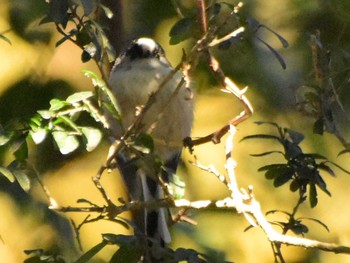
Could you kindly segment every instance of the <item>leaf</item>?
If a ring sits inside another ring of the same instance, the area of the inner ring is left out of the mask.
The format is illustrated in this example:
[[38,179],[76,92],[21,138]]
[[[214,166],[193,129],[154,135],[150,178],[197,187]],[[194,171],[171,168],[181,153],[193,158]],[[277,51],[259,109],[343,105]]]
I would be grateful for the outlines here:
[[175,24],[171,29],[169,33],[170,39],[170,43],[171,45],[175,45],[191,37],[192,35],[193,24],[193,20],[189,18],[184,18],[175,23]]
[[290,170],[278,176],[274,179],[274,183],[273,181],[275,187],[279,187],[286,183],[291,179],[292,179],[292,177],[294,173],[294,171]]
[[288,133],[291,138],[292,142],[296,144],[299,144],[302,140],[303,142],[304,136],[304,135],[296,131],[286,128],[285,129]]
[[327,232],[331,232],[330,231],[327,225],[321,221],[317,219],[313,218],[305,217],[300,217],[302,218],[298,218],[300,219],[313,221],[319,224],[324,227],[327,231]]
[[95,95],[94,94],[94,93],[90,91],[85,91],[81,92],[78,92],[71,95],[66,99],[66,103],[67,102],[71,104],[75,104],[74,103],[82,101]]
[[58,147],[60,152],[64,155],[68,154],[76,150],[79,146],[79,142],[75,135],[70,135],[70,134],[64,131],[54,131],[52,134],[55,141]]
[[65,101],[64,101],[57,99],[52,99],[50,102],[50,106],[51,104],[49,111],[57,111],[70,104]]
[[69,118],[65,116],[61,116],[57,118],[58,123],[59,122],[61,121],[63,122],[69,126],[77,132],[80,133],[80,130],[78,126]]
[[25,170],[17,169],[16,169],[12,171],[13,174],[16,178],[19,184],[24,191],[28,192],[30,190],[31,184],[30,180],[26,173],[25,174]]
[[132,244],[136,242],[137,241],[137,237],[132,235],[124,235],[120,234],[116,235],[117,234],[104,233],[106,234],[102,234],[103,240],[111,244],[122,246],[120,245],[131,244]]
[[0,39],[4,40],[5,41],[9,44],[12,45],[12,44],[9,38],[8,38],[2,34],[0,34]]
[[22,136],[16,140],[12,145],[12,150],[14,151],[14,155],[17,160],[22,161],[26,160],[28,157],[28,146],[26,141],[26,137]]
[[284,155],[284,153],[280,151],[268,151],[270,152],[265,152],[258,154],[250,154],[250,156],[256,157],[260,157],[268,155],[275,153],[281,154]]
[[81,0],[82,6],[83,4],[84,14],[85,16],[89,16],[90,14],[96,10],[96,4],[94,0]]
[[68,11],[69,5],[68,0],[50,0],[49,3],[49,9],[48,16],[51,21],[57,24],[62,24],[64,28],[65,27],[68,21]]
[[122,245],[112,257],[109,263],[126,263],[124,262],[132,263],[136,263],[140,262],[140,258],[142,257],[143,253],[142,249],[138,246],[132,245]]
[[342,150],[341,152],[339,152],[337,156],[339,157],[341,155],[348,153],[350,153],[350,149],[346,149]]
[[321,117],[317,120],[316,121],[313,126],[313,133],[321,135],[323,135],[324,131],[324,121],[323,117]]
[[283,170],[290,169],[289,165],[287,164],[269,164],[271,165],[266,165],[259,168],[258,170],[259,172],[261,171],[265,171],[273,169],[276,170]]
[[299,190],[300,186],[299,181],[296,179],[295,179],[291,182],[290,187],[290,191],[295,192],[298,190]]
[[84,127],[80,129],[87,141],[86,148],[86,150],[89,152],[93,151],[99,144],[102,138],[102,134],[99,129],[88,127]]
[[0,166],[0,174],[4,176],[12,183],[15,181],[15,177],[12,172],[8,169],[4,167]]
[[44,138],[45,140],[47,134],[47,130],[43,128],[38,128],[34,131],[35,130],[30,131],[30,134],[35,144],[39,144],[44,141]]
[[96,245],[89,250],[84,254],[76,261],[73,263],[86,263],[90,262],[91,259],[107,245],[107,242],[104,241]]
[[327,162],[330,163],[335,166],[339,169],[345,173],[350,174],[350,172],[339,165],[334,162],[328,160]]
[[271,139],[279,141],[281,144],[281,139],[278,137],[274,135],[264,134],[254,134],[256,135],[251,135],[243,137],[240,141],[240,142],[245,140],[252,139]]
[[6,144],[10,141],[12,136],[9,134],[0,134],[0,146],[2,146]]
[[286,69],[286,65],[283,58],[282,57],[279,53],[266,42],[265,41],[258,37],[256,38],[260,41],[272,52],[279,62],[283,69]]
[[51,118],[55,115],[52,111],[46,110],[41,110],[37,111],[37,112],[42,118],[47,120]]
[[318,201],[317,192],[315,185],[316,184],[310,183],[309,186],[309,201],[311,208],[313,208],[317,205]]
[[106,6],[102,4],[100,4],[100,6],[103,10],[105,14],[107,17],[107,18],[111,19],[113,16],[114,15],[112,11]]
[[333,170],[323,162],[317,165],[318,169],[324,170],[325,171],[334,177],[336,176]]

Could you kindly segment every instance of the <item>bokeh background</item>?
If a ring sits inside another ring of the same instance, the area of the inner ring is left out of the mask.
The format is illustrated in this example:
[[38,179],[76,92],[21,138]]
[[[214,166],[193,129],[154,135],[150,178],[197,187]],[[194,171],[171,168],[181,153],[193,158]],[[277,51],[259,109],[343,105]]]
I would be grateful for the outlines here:
[[[349,156],[336,157],[343,146],[330,134],[321,136],[312,134],[313,120],[296,111],[295,95],[299,87],[313,78],[311,55],[308,39],[316,30],[320,30],[323,43],[333,52],[335,85],[345,108],[349,108],[349,82],[346,63],[340,59],[350,52],[350,3],[344,0],[302,0],[268,1],[246,0],[241,11],[241,17],[252,17],[282,35],[290,44],[285,50],[276,36],[263,29],[258,35],[276,49],[285,60],[287,67],[285,71],[271,52],[252,36],[240,44],[225,50],[215,50],[216,55],[226,73],[241,87],[249,86],[247,94],[255,110],[254,116],[239,126],[235,141],[234,157],[238,164],[236,173],[241,187],[253,186],[255,195],[264,210],[278,209],[291,211],[297,199],[285,185],[277,189],[256,170],[263,165],[280,161],[276,156],[258,158],[249,155],[279,148],[275,143],[262,141],[239,141],[246,135],[275,132],[270,127],[256,126],[253,121],[272,121],[303,133],[306,137],[302,145],[305,152],[318,152],[350,170]],[[0,33],[11,39],[11,45],[5,41],[0,40],[0,120],[2,124],[14,119],[29,118],[36,110],[48,108],[50,98],[64,98],[74,91],[94,89],[91,83],[81,72],[84,68],[99,72],[93,62],[83,64],[80,59],[81,50],[67,41],[56,49],[55,44],[61,37],[51,25],[38,25],[46,7],[45,0],[0,0]],[[33,180],[31,190],[26,194],[17,184],[11,184],[4,178],[0,176],[0,261],[10,263],[22,262],[26,257],[24,250],[40,248],[58,252],[73,260],[79,252],[70,223],[70,219],[79,224],[88,215],[75,213],[65,214],[50,211],[47,207],[47,201],[40,186]],[[224,254],[227,260],[237,262],[274,262],[271,247],[262,231],[254,228],[244,233],[248,223],[243,216],[226,210],[222,211],[191,211],[190,216],[198,222],[197,226],[179,224],[173,227],[173,247],[193,248],[204,252],[213,251]],[[77,199],[84,198],[98,204],[104,204],[91,179],[105,159],[108,148],[107,139],[92,154],[82,151],[63,157],[48,139],[42,145],[30,147],[30,158],[51,194],[61,206],[75,205]],[[122,3],[123,33],[118,33],[120,47],[138,36],[152,36],[163,46],[171,63],[175,65],[181,60],[182,50],[190,43],[186,42],[173,46],[169,45],[169,31],[178,19],[170,0],[159,0],[127,1]],[[302,207],[300,216],[318,218],[329,226],[330,233],[314,222],[309,223],[310,230],[308,237],[324,241],[350,245],[350,213],[349,194],[350,176],[336,169],[337,177],[325,176],[332,197],[319,192],[319,205],[312,209],[306,204]],[[196,93],[196,109],[193,136],[202,136],[214,131],[242,110],[238,100],[219,91],[207,68],[202,65],[195,74]],[[184,152],[184,163],[179,172],[186,185],[186,197],[192,200],[225,198],[230,193],[215,177],[190,165],[186,160],[193,160],[189,153]],[[282,247],[287,262],[350,262],[350,257],[308,249]],[[87,250],[101,241],[101,233],[129,233],[123,227],[107,222],[99,222],[84,226],[81,231],[82,249]],[[216,145],[208,144],[195,148],[195,155],[204,164],[213,165],[224,174],[224,143]],[[117,172],[103,176],[103,183],[114,200],[126,194]],[[96,256],[95,262],[107,262],[117,247],[108,247]],[[0,149],[2,165],[7,165],[13,158]],[[181,3],[191,9],[194,1],[185,1]],[[276,216],[270,220],[284,219]]]

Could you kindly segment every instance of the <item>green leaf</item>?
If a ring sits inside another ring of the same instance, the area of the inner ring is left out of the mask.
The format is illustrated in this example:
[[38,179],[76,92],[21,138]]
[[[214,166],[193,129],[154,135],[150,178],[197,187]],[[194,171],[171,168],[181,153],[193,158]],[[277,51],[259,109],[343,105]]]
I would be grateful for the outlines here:
[[12,44],[9,38],[8,38],[2,34],[0,34],[0,39],[4,40],[5,41],[9,44],[12,45]]
[[189,18],[184,18],[180,20],[171,28],[171,29],[169,33],[170,39],[170,44],[173,45],[177,44],[189,38],[193,35],[193,20]]
[[51,118],[55,115],[52,111],[46,110],[41,110],[37,111],[37,112],[42,118],[47,120]]
[[23,136],[20,137],[20,138],[15,141],[12,145],[12,150],[14,151],[14,155],[17,160],[22,161],[26,160],[28,157],[28,146],[26,140],[27,139]]
[[78,126],[69,118],[65,116],[61,116],[57,118],[58,121],[62,121],[73,129],[77,132],[80,133],[80,130]]
[[107,242],[104,241],[96,245],[89,250],[84,254],[76,261],[73,263],[86,263],[90,262],[91,259],[107,245]]
[[38,128],[29,132],[31,133],[30,134],[35,144],[40,144],[46,137],[47,133],[46,129],[42,128]]
[[100,4],[100,6],[103,10],[105,14],[107,17],[107,18],[111,19],[113,16],[114,15],[112,11],[106,6],[102,4]]
[[70,135],[70,134],[64,131],[54,131],[52,134],[55,141],[58,147],[60,152],[64,155],[68,154],[76,150],[79,146],[79,142],[75,135]]
[[16,169],[11,173],[13,173],[22,189],[27,192],[30,190],[31,184],[30,180],[25,171],[26,170]]
[[10,141],[12,136],[10,135],[12,134],[0,134],[0,146],[2,146],[6,144]]
[[71,95],[66,99],[66,102],[73,104],[77,102],[82,101],[95,95],[94,94],[94,93],[90,91],[85,91],[81,92],[78,92]]
[[12,183],[15,181],[15,177],[13,173],[8,169],[4,167],[0,166],[0,174],[4,176]]
[[53,99],[50,101],[50,105],[51,105],[49,110],[52,111],[57,111],[70,104],[65,101],[64,101],[57,99]]
[[82,132],[87,141],[86,148],[86,150],[90,152],[94,150],[99,144],[102,138],[102,134],[99,129],[88,127],[83,127],[82,129],[81,127],[81,132]]

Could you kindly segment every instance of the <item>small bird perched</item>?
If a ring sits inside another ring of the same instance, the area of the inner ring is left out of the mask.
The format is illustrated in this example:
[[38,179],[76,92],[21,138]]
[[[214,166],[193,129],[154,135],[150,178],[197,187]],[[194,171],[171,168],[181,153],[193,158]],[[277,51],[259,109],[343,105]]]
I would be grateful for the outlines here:
[[[179,161],[184,139],[190,135],[193,119],[193,112],[194,102],[191,88],[183,81],[184,77],[180,72],[176,72],[174,76],[164,85],[156,95],[153,102],[144,114],[136,137],[143,132],[152,136],[154,145],[153,154],[162,160],[162,169],[150,169],[144,154],[138,153],[125,146],[117,155],[117,164],[124,180],[131,200],[140,201],[149,201],[163,198],[163,191],[159,183],[161,181],[168,183],[175,172]],[[119,105],[121,118],[120,122],[108,116],[111,126],[111,134],[117,139],[121,138],[126,130],[133,124],[152,94],[156,93],[163,81],[173,69],[165,56],[164,51],[155,41],[149,38],[140,38],[133,41],[117,59],[110,74],[109,85]],[[160,240],[161,243],[169,243],[171,239],[167,224],[168,211],[162,208],[153,210],[145,209],[134,213],[135,232],[150,238]],[[156,170],[155,174],[151,173]]]

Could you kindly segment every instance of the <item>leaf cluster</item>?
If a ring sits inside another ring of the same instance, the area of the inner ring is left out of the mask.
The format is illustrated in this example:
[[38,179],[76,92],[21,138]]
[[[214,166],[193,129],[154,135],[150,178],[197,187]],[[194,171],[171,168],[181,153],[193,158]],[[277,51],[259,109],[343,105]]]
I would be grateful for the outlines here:
[[330,164],[348,173],[345,169],[321,155],[316,153],[304,153],[300,145],[304,138],[303,134],[290,129],[281,127],[277,123],[269,122],[259,122],[256,124],[264,124],[271,125],[277,130],[277,135],[267,134],[258,134],[246,136],[241,140],[256,139],[273,140],[282,146],[283,150],[281,151],[269,151],[258,154],[254,154],[251,156],[260,157],[275,154],[282,155],[286,161],[286,163],[273,163],[259,168],[257,171],[264,172],[267,179],[272,180],[275,187],[280,187],[288,182],[290,183],[289,187],[290,191],[299,193],[300,198],[304,197],[308,193],[309,202],[311,207],[315,207],[318,202],[318,194],[317,189],[321,190],[330,196],[331,194],[321,173],[321,171],[335,177],[335,174],[332,168],[327,164]]
[[42,19],[41,24],[46,23],[54,23],[58,32],[64,36],[55,44],[58,46],[68,40],[73,42],[81,48],[83,49],[81,57],[82,61],[86,62],[93,58],[97,61],[101,61],[106,56],[109,62],[115,61],[115,51],[109,42],[102,26],[97,21],[95,18],[102,12],[107,18],[111,18],[113,15],[109,8],[102,4],[100,0],[50,0],[48,3],[48,11],[46,16]]

